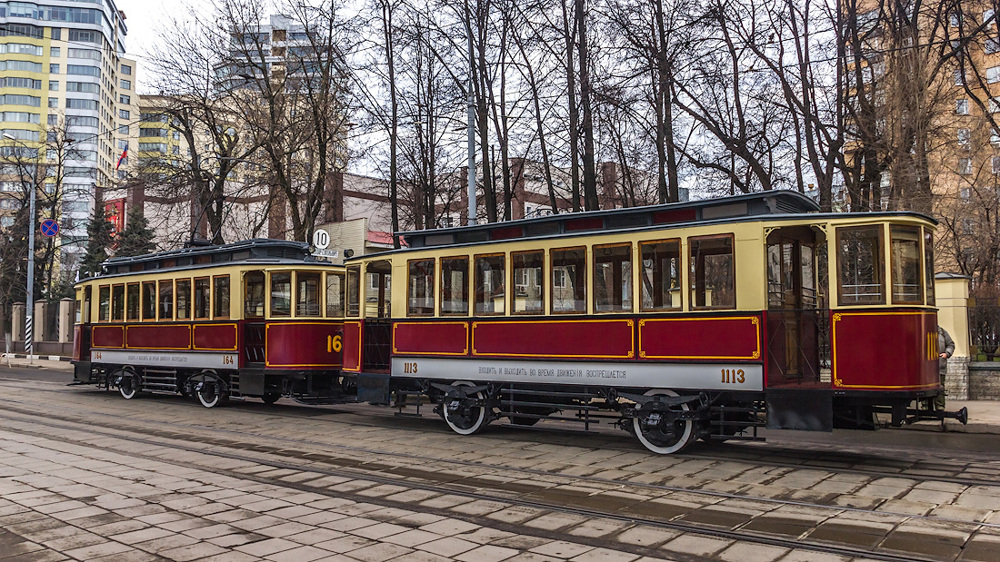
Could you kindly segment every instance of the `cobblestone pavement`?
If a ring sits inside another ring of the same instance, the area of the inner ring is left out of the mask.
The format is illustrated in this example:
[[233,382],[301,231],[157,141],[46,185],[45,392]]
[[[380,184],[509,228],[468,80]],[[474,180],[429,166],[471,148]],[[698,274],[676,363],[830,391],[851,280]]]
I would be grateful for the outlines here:
[[639,449],[622,433],[621,438],[498,430],[467,439],[450,434],[434,421],[361,416],[351,410],[290,407],[267,408],[250,403],[209,411],[175,397],[123,401],[117,395],[38,382],[3,381],[6,404],[0,418],[0,560],[328,560],[599,561],[716,558],[726,560],[847,560],[855,556],[794,547],[795,539],[814,545],[839,545],[891,559],[992,560],[1000,544],[1000,490],[996,460],[936,455],[930,462],[962,466],[942,477],[918,452],[857,453],[849,464],[800,467],[765,465],[758,447],[751,460],[706,454],[659,458]]

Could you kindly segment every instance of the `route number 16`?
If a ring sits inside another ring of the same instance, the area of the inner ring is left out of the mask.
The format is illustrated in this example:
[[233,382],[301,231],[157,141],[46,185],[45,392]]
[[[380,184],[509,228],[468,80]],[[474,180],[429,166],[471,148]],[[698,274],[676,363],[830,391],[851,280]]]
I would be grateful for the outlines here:
[[330,353],[337,352],[337,353],[341,352],[343,347],[341,335],[331,336],[328,335],[327,340],[327,352]]

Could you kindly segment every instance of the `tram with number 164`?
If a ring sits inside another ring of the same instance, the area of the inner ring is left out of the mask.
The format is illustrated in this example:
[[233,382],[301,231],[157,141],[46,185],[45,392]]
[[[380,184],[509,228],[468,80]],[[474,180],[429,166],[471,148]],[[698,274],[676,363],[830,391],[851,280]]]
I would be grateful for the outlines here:
[[283,396],[311,404],[353,400],[352,381],[340,377],[342,334],[344,268],[313,258],[306,243],[259,239],[219,246],[199,247],[105,261],[101,274],[76,285],[77,316],[73,355],[76,383],[116,387],[126,400],[143,392],[176,393],[196,397],[205,407],[214,407],[232,397],[255,397],[272,404]]

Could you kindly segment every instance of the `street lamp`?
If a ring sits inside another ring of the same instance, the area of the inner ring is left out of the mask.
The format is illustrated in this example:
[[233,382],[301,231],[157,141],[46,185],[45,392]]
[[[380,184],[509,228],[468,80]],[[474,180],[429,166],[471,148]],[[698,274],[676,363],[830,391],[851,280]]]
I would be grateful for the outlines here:
[[[35,210],[36,196],[34,183],[28,188],[29,194],[29,210],[28,251],[26,301],[25,324],[25,337],[24,341],[25,351],[29,359],[29,363],[33,363],[33,306],[34,260],[35,238],[34,234],[35,224]],[[3,138],[19,142],[14,136],[8,133],[2,133]],[[18,172],[24,185],[24,176],[21,170]]]

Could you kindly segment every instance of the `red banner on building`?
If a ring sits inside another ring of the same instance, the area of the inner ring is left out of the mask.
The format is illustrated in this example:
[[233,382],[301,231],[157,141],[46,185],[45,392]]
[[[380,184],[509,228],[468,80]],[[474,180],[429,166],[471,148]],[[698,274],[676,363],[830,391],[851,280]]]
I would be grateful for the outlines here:
[[125,228],[125,198],[105,201],[105,213],[112,226],[111,233],[111,238],[116,238],[119,233]]

